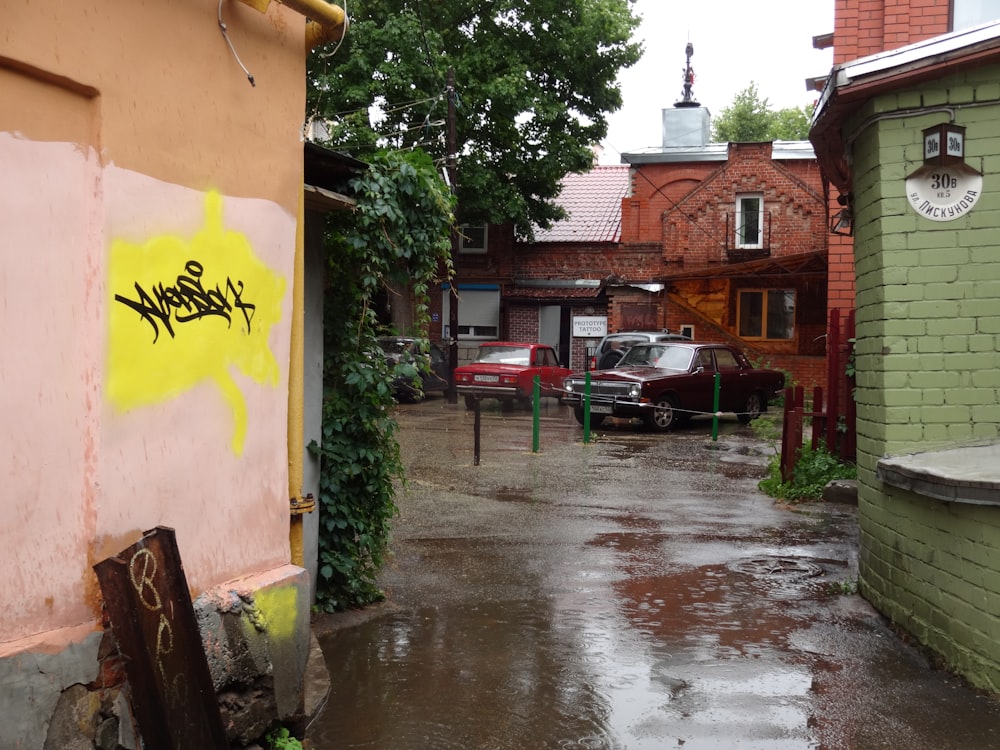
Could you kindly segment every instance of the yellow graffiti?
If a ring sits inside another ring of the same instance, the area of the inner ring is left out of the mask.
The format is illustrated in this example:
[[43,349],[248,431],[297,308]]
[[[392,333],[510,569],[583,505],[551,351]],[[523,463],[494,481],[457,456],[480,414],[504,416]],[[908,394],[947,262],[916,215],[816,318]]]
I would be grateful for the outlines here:
[[223,200],[215,191],[206,194],[204,226],[189,240],[175,235],[156,236],[140,245],[115,239],[111,247],[108,370],[107,395],[118,410],[125,411],[175,398],[205,381],[215,383],[234,416],[232,450],[241,456],[246,436],[248,415],[245,399],[233,376],[233,367],[259,384],[277,385],[280,368],[268,345],[269,331],[280,319],[285,280],[270,270],[255,254],[246,235],[223,228]]
[[275,588],[259,590],[254,597],[257,608],[262,615],[272,639],[290,639],[295,633],[299,615],[298,600],[299,590],[293,586],[285,586]]

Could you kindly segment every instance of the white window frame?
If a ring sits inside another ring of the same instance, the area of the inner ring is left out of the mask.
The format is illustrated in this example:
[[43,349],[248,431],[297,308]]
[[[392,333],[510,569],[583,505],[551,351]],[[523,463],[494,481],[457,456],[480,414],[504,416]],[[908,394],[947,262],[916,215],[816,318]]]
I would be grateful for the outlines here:
[[[458,290],[459,297],[458,312],[458,340],[495,340],[499,339],[500,323],[500,289],[464,289],[460,286]],[[449,337],[450,309],[452,292],[450,287],[442,289],[442,336],[446,341]]]
[[[763,193],[738,193],[736,197],[735,247],[742,249],[758,249],[763,248],[764,225],[764,198]],[[756,238],[746,238],[744,230],[746,219],[744,213],[744,203],[751,200],[756,201],[757,229]]]
[[992,21],[1000,19],[1000,0],[953,0],[951,10],[951,25],[953,31],[958,31]]
[[[487,253],[488,243],[488,225],[463,225],[459,227],[459,252],[463,254],[483,254]],[[481,240],[478,238],[481,232]]]

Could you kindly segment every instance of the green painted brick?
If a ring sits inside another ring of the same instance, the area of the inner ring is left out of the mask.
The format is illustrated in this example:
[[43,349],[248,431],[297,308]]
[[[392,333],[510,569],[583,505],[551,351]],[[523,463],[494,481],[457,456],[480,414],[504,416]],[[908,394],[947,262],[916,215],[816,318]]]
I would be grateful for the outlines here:
[[936,232],[928,231],[911,233],[908,238],[908,248],[913,249],[920,249],[918,265],[922,267],[931,266],[948,266],[963,265],[969,262],[970,254],[967,248],[958,247],[957,232]]
[[909,381],[909,387],[917,389],[929,389],[933,388],[942,389],[954,388],[960,386],[960,377],[957,372],[949,371],[929,371],[925,369],[913,372],[910,376]]
[[929,107],[944,105],[949,103],[948,92],[946,88],[924,88],[922,97],[924,106]]
[[945,353],[943,361],[943,368],[950,370],[956,370],[975,371],[989,369],[994,369],[996,365],[996,360],[993,352],[966,352],[962,353]]
[[[978,261],[959,268],[958,280],[968,280],[982,284],[989,284],[1000,281],[1000,258],[990,258],[988,262]],[[982,255],[988,251],[978,249],[972,251],[971,255]],[[1000,250],[991,249],[987,252],[997,254]]]
[[913,389],[906,389],[904,390],[891,390],[881,391],[881,399],[883,404],[890,407],[899,406],[917,406],[928,403],[926,396],[927,391],[921,391]]
[[[943,353],[953,354],[954,353],[963,353],[969,351],[968,334],[944,335],[941,340],[941,348]],[[955,323],[964,322],[962,319],[957,319],[951,322],[953,327]],[[968,321],[964,321],[970,323],[974,326],[974,321]]]
[[872,290],[877,294],[881,291],[881,298],[890,302],[898,302],[903,301],[908,302],[925,300],[925,291],[923,285],[913,284],[909,285],[899,285],[880,287],[876,290]]
[[935,353],[942,353],[944,350],[944,345],[941,337],[923,336],[915,337],[916,352],[924,354]]
[[997,347],[997,340],[994,336],[983,334],[976,334],[968,337],[968,351],[973,352],[995,351]]
[[955,301],[935,300],[933,301],[916,301],[911,304],[910,309],[910,315],[914,317],[926,319],[956,317],[959,313],[959,304]]
[[990,369],[978,371],[971,373],[971,382],[974,387],[984,389],[995,389],[1000,388],[1000,367],[994,369]]
[[906,270],[906,276],[905,283],[916,284],[942,284],[954,282],[958,280],[958,267],[953,263],[949,263],[945,265],[934,265],[928,264]]
[[957,406],[953,405],[941,406],[932,406],[921,407],[915,417],[915,421],[919,421],[925,424],[953,424],[970,422],[972,418],[971,409],[966,406]]
[[945,402],[950,405],[989,405],[995,403],[995,395],[992,391],[985,389],[961,388],[948,391],[946,395]]
[[970,226],[975,229],[982,228],[992,229],[1000,225],[1000,210],[990,209],[984,205],[984,200],[982,197],[978,204],[969,214]]
[[987,319],[993,317],[1000,318],[1000,299],[979,296],[976,298],[962,301],[959,305],[959,313],[971,319]]
[[[998,417],[995,413],[991,418],[987,418],[985,422],[977,421],[972,425],[972,437],[977,440],[986,440],[984,439],[995,440],[1000,439],[1000,430],[997,429],[998,423]],[[976,410],[976,417],[978,421],[980,410]]]
[[[976,101],[989,102],[995,102],[1000,99],[1000,83],[993,81],[986,81],[978,80],[975,85],[976,89]],[[968,112],[995,112],[995,110],[987,107],[977,110],[968,110]],[[963,110],[963,118],[967,112]]]
[[939,299],[947,300],[952,299],[960,300],[972,297],[974,292],[974,283],[970,281],[966,282],[938,283],[926,283],[923,285],[924,293],[924,298],[928,300]]
[[[983,261],[977,259],[984,254],[981,252],[970,258],[973,262],[985,262],[998,259],[998,245],[1000,245],[1000,228],[969,228],[958,236],[961,247],[976,248],[986,253]],[[969,221],[970,227],[973,222]]]
[[952,318],[937,318],[926,321],[927,336],[952,336],[961,335],[968,336],[976,333],[976,322],[973,318],[967,317],[956,317]]
[[1000,334],[1000,317],[979,318],[977,325],[978,331],[985,334]]
[[975,437],[974,430],[974,424],[969,423],[956,424],[948,425],[947,436],[948,442],[952,444],[970,441]]
[[[889,316],[886,320],[882,322],[882,335],[889,336],[905,336],[916,340],[918,344],[922,341],[927,331],[927,322],[920,320],[912,320],[908,318],[899,316]],[[886,304],[886,315],[890,306]]]
[[948,88],[948,99],[949,103],[970,103],[975,101],[976,91],[976,87],[970,84],[965,83]]

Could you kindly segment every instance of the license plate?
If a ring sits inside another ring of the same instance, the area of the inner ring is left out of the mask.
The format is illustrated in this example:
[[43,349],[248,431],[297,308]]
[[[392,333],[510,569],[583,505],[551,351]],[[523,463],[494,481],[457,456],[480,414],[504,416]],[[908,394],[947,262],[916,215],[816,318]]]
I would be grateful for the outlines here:
[[474,380],[481,383],[499,383],[499,376],[495,375],[475,375]]
[[591,413],[596,414],[612,414],[612,405],[596,404],[591,404]]

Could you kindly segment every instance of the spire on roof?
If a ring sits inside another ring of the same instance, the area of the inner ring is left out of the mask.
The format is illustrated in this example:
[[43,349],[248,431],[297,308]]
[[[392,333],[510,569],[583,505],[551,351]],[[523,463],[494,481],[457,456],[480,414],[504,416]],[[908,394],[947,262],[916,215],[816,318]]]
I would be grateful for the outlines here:
[[691,65],[691,58],[693,55],[693,44],[689,41],[686,46],[686,65],[682,72],[683,88],[682,95],[682,99],[674,104],[675,107],[699,107],[700,105],[694,97],[693,86],[695,79],[694,71]]

